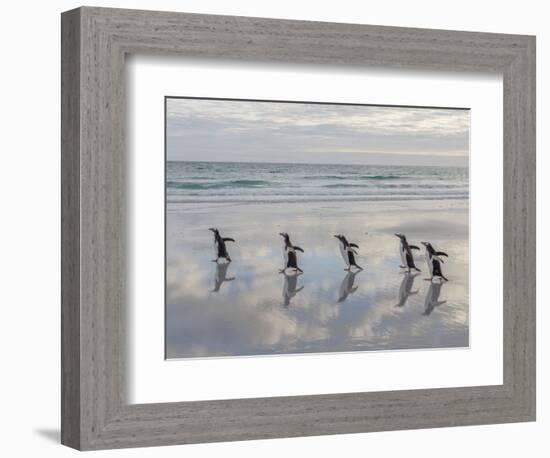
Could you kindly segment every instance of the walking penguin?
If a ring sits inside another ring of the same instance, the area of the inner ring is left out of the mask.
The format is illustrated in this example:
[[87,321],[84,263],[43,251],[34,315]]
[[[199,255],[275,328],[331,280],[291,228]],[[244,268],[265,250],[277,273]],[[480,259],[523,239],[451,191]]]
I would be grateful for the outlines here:
[[356,262],[356,257],[358,254],[356,250],[360,247],[354,243],[349,243],[344,235],[338,234],[333,236],[338,239],[340,252],[347,266],[345,270],[350,271],[352,266],[362,270],[362,268]]
[[413,269],[419,272],[422,271],[417,268],[415,264],[413,255],[411,250],[421,250],[418,246],[408,244],[405,234],[396,233],[395,235],[400,239],[400,255],[402,264],[399,266],[402,268],[407,268],[409,273]]
[[210,228],[208,229],[214,233],[214,252],[216,258],[211,261],[214,262],[218,262],[221,257],[227,261],[225,262],[231,262],[231,259],[227,250],[226,242],[235,242],[234,238],[225,237],[221,237],[218,228]]
[[303,249],[297,246],[293,246],[288,233],[279,233],[284,239],[284,245],[283,249],[284,257],[284,268],[279,273],[286,273],[287,269],[292,269],[295,273],[299,272],[301,273],[304,271],[298,267],[298,263],[296,251],[304,253]]
[[433,281],[434,277],[438,277],[443,280],[448,281],[448,279],[443,275],[441,265],[444,262],[441,258],[441,256],[449,257],[447,253],[440,251],[436,251],[433,247],[430,242],[421,242],[425,247],[425,255],[426,259],[429,269],[430,274],[430,278],[425,280]]

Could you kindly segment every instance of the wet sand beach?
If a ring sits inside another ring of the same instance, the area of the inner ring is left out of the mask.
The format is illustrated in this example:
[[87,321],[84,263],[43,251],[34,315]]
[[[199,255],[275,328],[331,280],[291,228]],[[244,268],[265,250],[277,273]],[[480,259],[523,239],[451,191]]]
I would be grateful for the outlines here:
[[[168,202],[166,217],[166,358],[266,355],[296,353],[465,347],[469,346],[468,268],[469,258],[467,198],[434,200],[261,202]],[[442,270],[450,281],[441,285],[424,280],[429,274],[421,241],[430,241],[437,249],[449,253]],[[305,272],[298,276],[279,274],[283,264],[283,242],[279,232],[288,232],[293,243],[303,248],[305,253],[299,253],[299,265]],[[415,251],[415,260],[422,273],[407,274],[400,268],[399,243],[395,232],[405,233],[411,244],[422,247],[422,252]],[[356,273],[347,273],[334,234],[342,234],[360,246],[358,263],[364,268]],[[237,242],[227,244],[233,262],[225,265],[213,263],[213,237],[209,227],[218,227],[223,237],[233,237]]]

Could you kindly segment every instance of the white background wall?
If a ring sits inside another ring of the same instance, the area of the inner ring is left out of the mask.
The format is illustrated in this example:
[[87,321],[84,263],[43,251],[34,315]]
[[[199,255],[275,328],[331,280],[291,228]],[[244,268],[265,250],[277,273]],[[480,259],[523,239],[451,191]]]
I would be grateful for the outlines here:
[[[3,366],[0,376],[0,418],[2,435],[0,447],[3,456],[69,456],[77,453],[59,445],[60,392],[60,259],[59,160],[60,116],[60,12],[80,5],[74,1],[57,0],[50,2],[26,1],[3,3],[1,10],[0,125],[0,344]],[[96,456],[169,456],[206,457],[223,455],[228,457],[283,456],[343,456],[351,454],[391,457],[395,456],[453,458],[474,454],[504,457],[528,456],[543,457],[549,454],[550,403],[547,391],[550,363],[548,356],[550,318],[545,308],[550,302],[550,295],[542,286],[550,267],[542,260],[550,255],[549,244],[543,235],[549,233],[548,214],[543,213],[543,196],[550,191],[548,159],[544,153],[548,148],[548,136],[542,129],[550,123],[548,86],[550,59],[550,25],[544,2],[531,0],[490,2],[464,0],[457,2],[399,0],[382,2],[290,0],[264,1],[230,0],[149,1],[145,0],[111,1],[95,0],[93,4],[103,6],[296,19],[466,30],[537,35],[538,125],[538,270],[539,274],[538,345],[538,421],[534,423],[320,437],[100,452]]]

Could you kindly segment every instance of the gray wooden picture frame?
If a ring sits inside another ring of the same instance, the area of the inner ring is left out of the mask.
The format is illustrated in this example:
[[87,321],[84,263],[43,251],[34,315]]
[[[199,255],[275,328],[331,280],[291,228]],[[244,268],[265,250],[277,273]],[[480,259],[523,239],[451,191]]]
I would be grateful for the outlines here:
[[[62,14],[62,444],[83,450],[316,435],[527,421],[535,420],[535,37],[528,36],[237,17],[83,7]],[[125,55],[137,53],[171,54],[176,56],[352,66],[377,66],[501,73],[504,81],[504,326],[503,385],[450,388],[134,405],[126,402],[126,240]]]

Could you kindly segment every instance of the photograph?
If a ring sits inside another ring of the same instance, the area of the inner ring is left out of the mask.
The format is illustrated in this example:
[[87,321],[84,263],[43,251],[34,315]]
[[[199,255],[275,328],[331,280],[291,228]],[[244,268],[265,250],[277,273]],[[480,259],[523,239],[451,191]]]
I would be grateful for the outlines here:
[[470,109],[462,107],[433,107],[356,104],[310,101],[248,100],[165,96],[165,359],[174,359],[403,350],[469,348],[470,342],[469,274],[469,197]]

